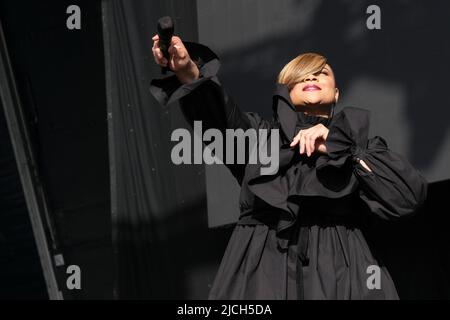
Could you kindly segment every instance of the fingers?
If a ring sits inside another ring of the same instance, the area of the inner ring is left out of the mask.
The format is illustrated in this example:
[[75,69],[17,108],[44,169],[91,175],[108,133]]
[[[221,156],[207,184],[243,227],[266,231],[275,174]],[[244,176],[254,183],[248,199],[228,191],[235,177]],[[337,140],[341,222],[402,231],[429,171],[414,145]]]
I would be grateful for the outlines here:
[[174,70],[176,70],[176,65],[175,61],[176,62],[174,54],[172,54],[174,53],[170,54],[169,64],[171,69]]
[[189,61],[189,56],[187,50],[184,45],[181,39],[177,36],[172,36],[171,40],[171,44],[168,49],[169,59],[165,58],[160,48],[159,43],[159,37],[156,33],[152,38],[153,42],[154,41],[152,49],[154,59],[157,64],[161,66],[165,66],[170,65],[171,70],[176,70],[186,65]]
[[315,126],[304,130],[300,130],[298,134],[295,136],[290,145],[292,148],[299,144],[299,153],[301,154],[306,153],[308,157],[312,155],[314,151],[318,150],[318,146],[316,146],[316,142],[318,142],[318,138],[323,139],[325,138],[329,130],[325,127],[320,125]]
[[310,156],[316,149],[316,141],[320,134],[320,132],[316,131],[314,132],[308,136],[308,140],[309,150],[308,156]]
[[187,54],[185,48],[183,51],[183,48],[179,45],[174,45],[174,53],[178,58],[182,59],[186,58]]
[[173,70],[179,70],[184,68],[189,65],[190,58],[188,54],[186,49],[181,45],[171,45],[169,48],[170,60],[169,62],[172,69]]
[[298,143],[300,140],[300,136],[298,135],[296,136],[295,136],[290,145],[292,147],[293,147],[298,144]]
[[187,51],[184,46],[183,46],[179,43],[177,44],[172,44],[168,49],[168,51],[171,56],[173,55],[177,58],[181,59],[185,59],[187,56]]
[[316,150],[321,153],[326,154],[327,154],[327,149],[325,143],[321,141],[318,141],[317,144]]
[[305,130],[300,130],[298,134],[295,136],[290,144],[290,148],[291,146],[292,148],[299,144],[300,144],[300,155],[303,151],[302,139],[303,131]]
[[314,152],[315,148],[315,142],[316,136],[317,134],[313,131],[306,131],[301,135],[300,144],[301,142],[300,149],[300,154],[305,153],[306,153],[308,157]]
[[302,154],[305,150],[305,143],[306,139],[305,135],[307,130],[300,130],[299,132],[294,138],[290,144],[291,147],[295,147],[298,143],[299,144],[300,154]]
[[308,157],[309,157],[312,152],[311,149],[311,133],[309,133],[304,135],[305,137],[305,151]]
[[167,64],[167,60],[163,55],[161,50],[159,46],[159,40],[155,40],[156,35],[155,37],[151,38],[154,39],[154,43],[152,49],[153,54],[155,62],[159,65],[164,66],[168,65]]
[[180,38],[176,36],[172,36],[171,41],[171,43],[168,49],[169,54],[171,55],[176,54],[177,49],[181,47],[182,42]]
[[369,172],[372,172],[371,168],[370,168],[364,160],[360,159],[359,163]]
[[171,41],[171,45],[177,45],[182,44],[182,41],[180,37],[176,36],[172,36]]
[[305,134],[303,133],[301,133],[300,138],[300,154],[304,153],[305,151]]

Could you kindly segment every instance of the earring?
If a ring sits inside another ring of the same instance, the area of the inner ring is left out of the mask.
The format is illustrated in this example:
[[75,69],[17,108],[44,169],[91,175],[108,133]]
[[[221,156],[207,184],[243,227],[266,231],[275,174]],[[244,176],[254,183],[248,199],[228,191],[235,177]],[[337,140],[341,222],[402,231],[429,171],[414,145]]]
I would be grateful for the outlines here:
[[327,121],[326,126],[329,126],[334,115],[335,108],[336,102],[333,102],[333,103],[330,110],[329,116]]

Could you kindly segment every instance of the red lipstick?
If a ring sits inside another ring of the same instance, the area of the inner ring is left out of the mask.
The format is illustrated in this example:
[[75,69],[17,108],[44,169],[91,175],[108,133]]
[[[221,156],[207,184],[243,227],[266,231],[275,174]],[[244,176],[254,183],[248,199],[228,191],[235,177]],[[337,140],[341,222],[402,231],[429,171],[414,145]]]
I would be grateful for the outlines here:
[[310,84],[306,85],[303,89],[303,91],[313,91],[320,90],[322,89],[318,86],[313,84]]

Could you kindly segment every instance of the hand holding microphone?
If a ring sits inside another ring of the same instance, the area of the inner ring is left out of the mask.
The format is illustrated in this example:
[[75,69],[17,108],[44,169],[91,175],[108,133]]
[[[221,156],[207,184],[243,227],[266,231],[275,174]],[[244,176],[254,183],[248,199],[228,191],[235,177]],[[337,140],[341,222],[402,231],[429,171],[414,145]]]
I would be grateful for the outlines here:
[[[174,22],[170,16],[165,16],[158,19],[157,28],[157,33],[159,40],[159,45],[161,52],[166,60],[170,60],[170,56],[168,50],[171,44],[171,40],[174,33]],[[163,66],[161,70],[164,75],[169,70],[168,66]]]
[[167,33],[164,35],[160,27],[161,23],[158,23],[158,28],[159,34],[153,35],[152,40],[154,41],[152,49],[153,55],[156,63],[162,67],[163,74],[168,69],[174,72],[178,78],[182,83],[189,83],[199,78],[199,71],[197,66],[191,59],[188,52],[179,36],[172,36],[173,33],[168,32],[170,37],[166,37]]

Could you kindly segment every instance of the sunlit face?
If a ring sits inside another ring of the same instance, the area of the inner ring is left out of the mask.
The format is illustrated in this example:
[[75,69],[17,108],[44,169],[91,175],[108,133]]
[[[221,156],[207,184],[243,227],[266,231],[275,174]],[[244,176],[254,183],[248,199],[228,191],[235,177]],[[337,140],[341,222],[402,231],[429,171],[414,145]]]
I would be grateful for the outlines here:
[[[312,113],[320,113],[324,108],[329,106],[333,103],[337,102],[339,96],[339,92],[336,86],[334,74],[330,66],[327,63],[320,72],[306,76],[301,82],[296,83],[290,92],[290,97],[293,103],[296,107],[298,111],[308,111]],[[315,108],[317,112],[313,112]]]

